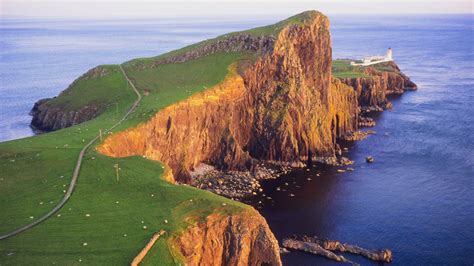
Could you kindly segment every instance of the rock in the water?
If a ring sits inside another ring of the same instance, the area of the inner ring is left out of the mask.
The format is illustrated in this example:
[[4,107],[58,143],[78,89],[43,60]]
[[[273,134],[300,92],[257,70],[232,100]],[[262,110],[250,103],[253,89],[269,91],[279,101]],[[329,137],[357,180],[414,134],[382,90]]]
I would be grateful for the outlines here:
[[[301,250],[326,257],[338,261],[343,261],[344,257],[335,255],[332,251],[344,252],[362,256],[374,261],[385,262],[389,263],[393,260],[392,253],[389,249],[370,250],[359,247],[355,245],[351,245],[346,243],[342,243],[336,240],[332,240],[320,238],[316,236],[312,237],[304,236],[300,237],[294,236],[291,238],[285,239],[283,242],[283,246],[287,248]],[[349,261],[345,261],[345,262],[353,263]]]
[[344,262],[354,264],[356,264],[344,257],[345,256],[338,255],[321,247],[321,246],[315,243],[305,242],[294,239],[284,239],[283,242],[283,246],[286,248],[308,252],[313,254],[322,256],[327,258],[333,260],[340,262]]
[[366,158],[366,162],[369,163],[373,163],[374,162],[374,158],[371,156],[367,156]]

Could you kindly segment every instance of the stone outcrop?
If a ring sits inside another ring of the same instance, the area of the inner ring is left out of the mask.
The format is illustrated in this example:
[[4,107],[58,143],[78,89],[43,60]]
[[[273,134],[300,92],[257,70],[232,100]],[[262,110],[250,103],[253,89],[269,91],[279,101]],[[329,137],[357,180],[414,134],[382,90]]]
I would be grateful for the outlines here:
[[224,81],[216,86],[160,111],[148,122],[109,137],[98,147],[98,151],[109,156],[120,157],[135,155],[143,155],[150,159],[163,161],[170,166],[179,181],[187,180],[189,171],[202,162],[212,165],[224,170],[244,170],[250,167],[254,159],[298,163],[309,158],[335,155],[336,138],[357,129],[358,106],[356,93],[352,88],[331,77],[331,64],[332,56],[329,29],[329,20],[319,12],[309,12],[304,23],[288,25],[281,30],[275,40],[272,52],[262,56],[254,63],[242,71],[232,71]]
[[163,64],[181,63],[208,55],[220,52],[249,52],[264,55],[270,53],[274,47],[275,37],[271,35],[254,36],[247,33],[236,33],[234,34],[224,35],[216,38],[216,39],[207,40],[188,47],[159,56],[150,64],[146,64],[141,61],[137,61],[133,60],[127,63],[128,65],[136,67],[140,69],[156,67]]
[[42,99],[35,103],[33,108],[30,113],[33,117],[31,123],[31,127],[39,132],[43,132],[52,131],[72,126],[90,120],[94,118],[100,114],[102,110],[99,106],[93,105],[87,105],[79,109],[67,111],[63,106],[56,106],[52,107],[47,103],[52,99]]
[[368,259],[379,262],[390,263],[393,259],[391,250],[387,249],[370,250],[346,243],[342,243],[337,240],[332,240],[321,238],[315,236],[311,237],[307,236],[292,236],[294,237],[283,239],[283,246],[286,248],[305,251],[313,254],[320,255],[333,260],[355,264],[340,255],[333,254],[333,251],[349,253],[362,256]]
[[343,78],[339,79],[344,83],[354,88],[357,94],[358,102],[362,109],[383,111],[382,110],[387,108],[388,103],[387,96],[391,94],[400,94],[408,90],[416,90],[417,86],[407,76],[402,73],[397,65],[393,62],[388,62],[377,65],[377,67],[373,66],[364,68],[364,73],[369,77]]
[[281,265],[278,243],[263,217],[257,211],[249,208],[237,214],[230,215],[215,213],[210,215],[203,221],[189,227],[180,234],[170,239],[169,243],[174,251],[180,254],[173,254],[178,258],[183,258],[185,265],[262,265]]

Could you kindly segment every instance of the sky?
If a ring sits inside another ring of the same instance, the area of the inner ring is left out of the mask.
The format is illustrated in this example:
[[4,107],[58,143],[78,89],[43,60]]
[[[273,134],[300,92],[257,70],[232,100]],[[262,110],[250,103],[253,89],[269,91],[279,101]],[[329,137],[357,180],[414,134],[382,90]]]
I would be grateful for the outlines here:
[[299,0],[293,1],[273,0],[187,0],[157,0],[153,1],[149,0],[53,0],[0,0],[0,17],[38,17],[81,18],[109,18],[132,17],[150,18],[157,17],[205,17],[209,16],[220,17],[244,17],[288,15],[311,9],[319,10],[327,14],[413,14],[436,13],[474,13],[473,8],[474,0],[357,0]]

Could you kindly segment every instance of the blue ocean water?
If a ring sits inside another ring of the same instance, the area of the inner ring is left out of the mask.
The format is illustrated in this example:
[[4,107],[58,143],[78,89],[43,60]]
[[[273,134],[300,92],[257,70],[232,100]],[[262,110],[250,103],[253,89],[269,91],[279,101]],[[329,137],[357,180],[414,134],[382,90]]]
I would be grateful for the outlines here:
[[[393,99],[394,109],[376,116],[376,134],[363,141],[348,145],[350,152],[346,155],[356,162],[354,172],[338,173],[334,168],[320,167],[310,172],[301,171],[264,183],[265,194],[272,196],[273,200],[261,199],[263,204],[254,203],[266,218],[278,239],[297,233],[337,239],[369,248],[391,248],[394,253],[394,265],[472,265],[474,261],[474,73],[474,19],[472,15],[456,15],[418,16],[413,15],[383,17],[331,16],[333,52],[334,58],[356,58],[372,54],[383,54],[388,47],[393,47],[396,63],[419,85],[419,90]],[[268,24],[279,19],[241,20],[237,21],[223,20],[156,20],[94,21],[4,19],[0,20],[0,141],[30,136],[28,113],[36,99],[55,96],[77,77],[95,65],[123,62],[136,57],[151,56],[227,32]],[[282,256],[284,263],[291,265],[336,265],[332,261],[299,252],[292,252]],[[369,165],[363,161],[366,155],[375,156],[375,163]],[[277,192],[276,187],[290,183],[288,192]],[[348,256],[353,260],[365,265],[373,263],[364,259]]]
[[66,88],[71,82],[89,69],[100,64],[115,64],[124,62],[137,57],[153,56],[232,31],[247,29],[258,25],[262,25],[262,21],[237,21],[193,19],[189,20],[181,19],[154,20],[150,19],[134,20],[93,20],[26,19],[0,18],[0,141],[15,139],[33,135],[29,125],[31,118],[28,114],[34,104],[39,98],[53,97]]

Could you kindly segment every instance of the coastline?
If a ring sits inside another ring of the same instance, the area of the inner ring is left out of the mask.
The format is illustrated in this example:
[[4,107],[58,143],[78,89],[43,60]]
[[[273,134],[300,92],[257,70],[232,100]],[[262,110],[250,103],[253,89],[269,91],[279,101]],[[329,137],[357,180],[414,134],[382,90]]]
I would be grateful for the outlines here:
[[[420,120],[413,120],[414,128],[407,127],[402,121],[400,130],[395,127],[388,127],[384,120],[394,121],[394,117],[400,117],[408,109],[413,110],[413,105],[397,106],[397,102],[405,102],[409,99],[419,99],[416,103],[421,105],[419,112],[433,112],[422,102],[424,92],[419,96],[409,93],[393,101],[394,105],[393,111],[381,113],[375,112],[378,108],[370,109],[369,117],[375,117],[373,122],[369,120],[359,121],[359,126],[375,124],[376,134],[362,141],[348,143],[349,150],[345,151],[345,146],[339,142],[342,155],[355,162],[354,166],[334,167],[318,164],[307,172],[305,168],[293,171],[288,175],[283,174],[280,178],[262,181],[262,193],[256,190],[262,204],[254,204],[266,217],[269,211],[268,220],[278,239],[283,236],[281,226],[274,222],[286,218],[285,209],[293,208],[296,214],[306,207],[308,212],[314,212],[316,216],[294,216],[295,222],[299,222],[301,226],[286,217],[291,228],[306,233],[311,233],[357,243],[362,242],[363,246],[374,247],[392,247],[392,242],[395,252],[395,264],[406,263],[408,255],[402,251],[394,231],[407,238],[406,232],[411,228],[404,227],[398,228],[391,222],[399,218],[406,224],[408,219],[393,202],[394,198],[404,197],[413,201],[409,206],[405,201],[399,202],[410,215],[423,221],[423,216],[417,214],[426,213],[419,209],[424,198],[419,195],[430,195],[430,186],[446,178],[430,172],[429,166],[432,162],[427,161],[427,169],[415,171],[417,176],[403,170],[399,165],[406,165],[407,169],[417,168],[416,162],[404,145],[415,141],[422,142],[423,136],[412,132],[419,129]],[[419,81],[420,72],[413,63],[407,64],[406,58],[400,65],[412,70],[407,72]],[[424,193],[408,194],[416,190],[404,184],[411,184],[416,187],[418,175],[423,181],[422,187],[428,187]],[[370,165],[365,162],[365,157],[373,155],[376,161]],[[272,217],[272,210],[282,209],[281,217]],[[287,261],[287,255],[293,259],[299,255],[296,253],[282,256],[283,262]],[[286,182],[296,190],[282,190]],[[397,171],[402,175],[410,176],[410,180],[397,177]],[[427,179],[423,171],[430,174],[438,180]],[[454,177],[464,167],[462,163],[460,168],[452,173]],[[324,210],[316,201],[327,204]],[[452,189],[455,183],[450,183],[445,188]],[[438,198],[446,198],[448,194],[440,194]],[[407,134],[405,142],[399,135]],[[424,78],[422,85],[424,90],[427,82]],[[412,113],[407,119],[417,119]],[[371,224],[371,218],[380,224]],[[358,194],[364,195],[367,199],[357,196]],[[350,229],[349,222],[356,227]],[[391,180],[397,180],[401,183],[396,184]],[[416,207],[417,213],[410,212]],[[388,154],[396,154],[400,159]],[[417,195],[423,200],[415,200]],[[313,257],[311,261],[321,261]],[[353,202],[354,198],[358,199],[357,204]],[[346,172],[337,172],[338,168]],[[438,125],[431,120],[431,125]],[[280,185],[280,192],[275,189]],[[456,217],[457,222],[463,217]],[[366,215],[361,217],[357,212]],[[443,109],[444,104],[437,107]],[[294,181],[292,177],[300,177]],[[354,167],[355,171],[347,170]],[[398,189],[403,186],[405,191]],[[361,232],[370,228],[371,231]],[[388,144],[383,145],[384,139]],[[306,191],[310,186],[311,192]],[[386,223],[387,228],[381,227]],[[366,206],[366,210],[359,207]],[[270,185],[271,182],[279,185]],[[394,95],[387,98],[397,97]]]

